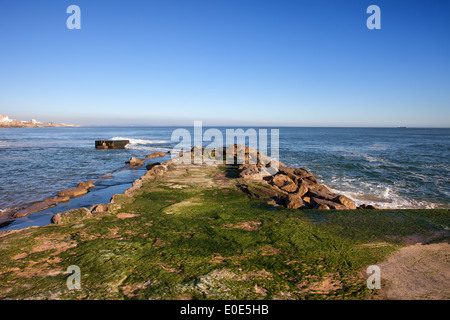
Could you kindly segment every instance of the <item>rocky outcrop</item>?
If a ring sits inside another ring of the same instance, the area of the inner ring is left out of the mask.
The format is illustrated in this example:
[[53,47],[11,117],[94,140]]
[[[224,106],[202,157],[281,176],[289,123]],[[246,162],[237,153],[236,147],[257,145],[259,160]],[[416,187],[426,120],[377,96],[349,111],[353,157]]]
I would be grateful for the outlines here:
[[[268,175],[262,174],[264,168],[268,166],[274,160],[270,159],[260,152],[251,149],[233,145],[235,161],[238,156],[244,155],[246,159],[257,159],[256,164],[241,164],[239,167],[240,173],[239,177],[244,180],[258,180],[269,185],[278,192],[278,196],[271,198],[278,204],[293,209],[341,210],[353,210],[358,208],[354,201],[345,196],[331,192],[325,185],[319,183],[318,179],[311,173],[307,170],[302,168],[289,168],[278,162],[278,171],[272,175]],[[370,205],[362,205],[357,209],[376,209]]]

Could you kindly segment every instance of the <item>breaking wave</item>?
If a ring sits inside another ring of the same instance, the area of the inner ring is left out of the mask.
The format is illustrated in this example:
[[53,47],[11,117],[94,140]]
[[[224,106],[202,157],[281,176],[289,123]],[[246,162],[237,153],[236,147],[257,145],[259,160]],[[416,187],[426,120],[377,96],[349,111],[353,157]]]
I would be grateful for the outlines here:
[[138,139],[134,138],[118,137],[114,137],[109,140],[128,140],[130,141],[130,145],[140,145],[159,144],[169,143],[172,141],[166,140],[156,140]]

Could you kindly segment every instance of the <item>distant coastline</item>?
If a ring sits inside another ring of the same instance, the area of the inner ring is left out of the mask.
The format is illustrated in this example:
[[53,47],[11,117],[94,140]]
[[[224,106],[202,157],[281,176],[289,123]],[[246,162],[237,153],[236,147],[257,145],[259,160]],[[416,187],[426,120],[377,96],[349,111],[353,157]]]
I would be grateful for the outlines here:
[[5,115],[1,115],[0,118],[0,128],[25,128],[46,127],[79,127],[79,125],[66,124],[62,123],[54,123],[52,122],[44,123],[33,119],[29,121],[19,120],[15,119],[11,119],[7,116]]

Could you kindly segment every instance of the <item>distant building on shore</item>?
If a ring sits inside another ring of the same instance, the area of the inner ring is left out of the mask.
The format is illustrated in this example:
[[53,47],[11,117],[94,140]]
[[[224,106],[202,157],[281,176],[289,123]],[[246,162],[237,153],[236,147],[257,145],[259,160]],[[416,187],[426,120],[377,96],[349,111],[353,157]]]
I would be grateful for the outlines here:
[[11,122],[14,120],[8,119],[10,118],[6,115],[0,115],[0,122]]

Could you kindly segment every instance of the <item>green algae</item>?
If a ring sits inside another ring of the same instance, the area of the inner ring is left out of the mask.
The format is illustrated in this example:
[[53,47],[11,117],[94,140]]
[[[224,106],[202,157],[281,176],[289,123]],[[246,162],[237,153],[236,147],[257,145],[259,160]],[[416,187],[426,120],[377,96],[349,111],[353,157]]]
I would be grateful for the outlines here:
[[[171,167],[166,176],[145,180],[139,194],[132,197],[120,195],[114,197],[114,202],[122,205],[105,216],[93,214],[93,218],[67,220],[67,224],[22,230],[0,238],[0,299],[29,299],[355,299],[378,298],[378,292],[367,289],[364,274],[367,267],[382,261],[390,254],[402,246],[404,237],[420,234],[426,236],[446,231],[449,225],[448,210],[350,210],[342,211],[292,210],[267,204],[263,199],[268,199],[271,190],[257,182],[242,186],[234,166],[206,167],[202,166]],[[66,285],[68,275],[66,271],[69,265],[77,265],[81,271],[81,290],[69,290]],[[226,183],[219,183],[218,176],[226,176]]]

